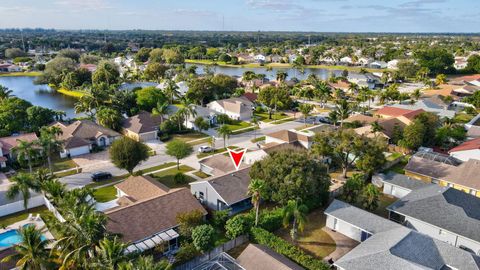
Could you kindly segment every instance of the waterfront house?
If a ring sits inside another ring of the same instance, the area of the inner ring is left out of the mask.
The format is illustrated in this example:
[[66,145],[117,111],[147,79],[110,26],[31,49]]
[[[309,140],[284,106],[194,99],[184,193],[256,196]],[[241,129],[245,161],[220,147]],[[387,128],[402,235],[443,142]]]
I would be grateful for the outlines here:
[[35,133],[26,133],[24,134],[12,135],[12,136],[0,138],[0,168],[2,168],[6,167],[6,161],[11,160],[15,159],[15,154],[12,150],[18,145],[20,141],[33,142],[38,140],[38,138]]
[[225,114],[231,118],[231,119],[245,121],[250,121],[252,117],[253,113],[253,104],[248,98],[241,96],[243,97],[236,97],[225,99],[213,101],[207,104],[207,108],[208,108],[221,114]]
[[158,139],[158,133],[159,127],[162,122],[162,116],[158,115],[152,115],[150,112],[142,111],[136,115],[123,120],[122,125],[122,133],[127,136],[137,141],[145,142],[146,141],[150,141]]

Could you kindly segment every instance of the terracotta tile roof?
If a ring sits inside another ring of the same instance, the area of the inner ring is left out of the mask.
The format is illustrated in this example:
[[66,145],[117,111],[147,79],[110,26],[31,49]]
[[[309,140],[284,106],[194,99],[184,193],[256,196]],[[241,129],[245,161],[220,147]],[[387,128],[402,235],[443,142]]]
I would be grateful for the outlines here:
[[243,97],[247,98],[250,102],[255,102],[257,100],[258,96],[256,93],[252,93],[248,92],[244,94]]
[[390,106],[386,106],[382,108],[373,113],[376,115],[384,115],[390,117],[396,117],[401,116],[408,113],[412,112],[411,110],[400,108]]
[[241,266],[247,270],[261,269],[264,270],[301,270],[305,269],[301,267],[282,255],[277,253],[271,249],[265,246],[256,244],[249,244],[243,252],[238,256],[237,261]]
[[454,152],[461,151],[471,150],[480,149],[480,138],[478,138],[476,139],[470,140],[463,143],[453,148],[448,151],[450,153]]
[[108,216],[107,228],[108,232],[120,234],[124,242],[135,242],[146,238],[158,233],[179,226],[176,220],[177,214],[200,210],[205,216],[207,212],[198,201],[194,198],[189,189],[184,188],[173,189],[168,193],[164,195],[133,203],[124,207],[120,207],[109,210],[104,213]]
[[9,154],[12,148],[16,147],[18,145],[19,141],[23,141],[32,142],[38,140],[38,138],[35,133],[24,133],[26,134],[22,134],[14,136],[4,137],[0,138],[0,146],[4,155]]
[[168,193],[170,189],[155,179],[149,176],[131,176],[124,181],[114,186],[125,193],[129,197],[135,201],[144,200],[150,198],[164,195]]
[[148,112],[142,111],[140,113],[124,120],[122,124],[122,127],[127,130],[131,131],[138,134],[155,131],[162,122],[161,115],[155,116]]
[[422,109],[416,109],[418,110],[411,111],[406,113],[402,115],[401,116],[405,117],[410,120],[412,120],[418,115],[424,112],[426,112]]

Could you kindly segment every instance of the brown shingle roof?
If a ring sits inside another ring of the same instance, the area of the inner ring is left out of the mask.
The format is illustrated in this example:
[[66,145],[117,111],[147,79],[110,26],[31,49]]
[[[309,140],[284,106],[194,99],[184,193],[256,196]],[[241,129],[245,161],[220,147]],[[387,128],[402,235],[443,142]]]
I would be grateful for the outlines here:
[[144,200],[150,198],[159,196],[167,194],[169,192],[169,188],[150,176],[131,176],[124,181],[114,186],[125,193],[127,196],[136,201]]
[[23,141],[32,142],[38,140],[38,138],[35,133],[25,133],[27,134],[22,134],[14,136],[4,137],[0,138],[0,146],[4,155],[9,154],[12,148],[16,147],[18,145],[19,141]]
[[114,137],[121,135],[117,132],[99,125],[89,120],[78,120],[69,125],[57,122],[51,125],[58,127],[62,130],[62,134],[59,135],[59,139],[64,141],[64,148],[72,148],[86,145],[90,144],[90,141],[95,139],[101,136]]
[[142,201],[140,201],[124,207],[115,208],[104,213],[108,216],[107,228],[108,232],[121,234],[123,242],[135,242],[141,240],[168,229],[178,226],[176,219],[178,214],[199,210],[206,216],[207,212],[197,200],[193,196],[188,188],[172,189],[167,194]]
[[237,261],[241,266],[247,270],[255,270],[259,269],[266,270],[301,270],[305,269],[301,267],[282,255],[277,253],[269,248],[265,246],[256,244],[249,244],[247,247],[240,255],[237,259]]
[[363,125],[368,124],[370,124],[378,120],[378,118],[361,114],[356,114],[342,121],[345,123],[351,123],[357,121],[363,124]]
[[138,134],[155,131],[162,122],[162,118],[160,115],[154,116],[150,112],[141,111],[140,113],[124,120],[122,124],[122,127],[127,130],[131,131]]
[[271,137],[272,137],[283,141],[289,143],[293,143],[297,141],[311,142],[310,141],[314,139],[310,136],[309,136],[295,132],[288,130],[283,130],[275,132],[271,133],[265,135]]
[[[234,166],[230,156],[220,155],[215,155],[215,156],[204,159],[199,162],[213,169],[215,173],[213,174],[223,174],[234,171],[236,170],[235,166]],[[240,168],[245,168],[246,166],[243,162]]]
[[376,115],[384,115],[390,117],[398,117],[406,114],[412,112],[412,110],[404,109],[402,108],[385,106],[385,107],[382,108],[373,113]]
[[214,101],[215,102],[216,102],[227,111],[240,114],[244,112],[251,112],[253,103],[248,99],[246,97],[242,96],[243,97],[237,97],[226,99]]

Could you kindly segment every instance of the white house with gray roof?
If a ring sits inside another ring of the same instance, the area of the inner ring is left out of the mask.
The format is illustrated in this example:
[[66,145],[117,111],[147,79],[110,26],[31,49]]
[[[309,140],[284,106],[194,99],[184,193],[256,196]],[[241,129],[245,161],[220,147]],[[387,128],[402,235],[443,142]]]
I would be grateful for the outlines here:
[[374,175],[372,181],[381,182],[381,186],[383,186],[383,193],[397,198],[401,198],[407,195],[412,191],[426,186],[431,184],[429,184],[421,181],[415,180],[403,174],[399,174],[394,172],[390,172],[386,174],[380,174]]
[[443,187],[436,185],[427,185],[429,186],[414,190],[396,202],[387,207],[390,219],[400,223],[412,229],[432,237],[476,254],[480,254],[480,198],[453,188]]

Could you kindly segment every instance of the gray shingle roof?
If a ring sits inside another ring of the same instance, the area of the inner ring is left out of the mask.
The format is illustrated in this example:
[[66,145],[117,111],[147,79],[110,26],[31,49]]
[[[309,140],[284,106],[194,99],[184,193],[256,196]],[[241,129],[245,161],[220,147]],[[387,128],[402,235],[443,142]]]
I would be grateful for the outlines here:
[[225,201],[229,205],[231,205],[242,200],[249,198],[248,191],[248,186],[251,180],[249,175],[250,167],[231,173],[226,174],[222,176],[209,180],[208,181],[210,184],[216,191]]
[[325,214],[330,215],[346,222],[362,229],[373,234],[380,232],[391,230],[391,229],[396,227],[400,227],[401,225],[361,209],[339,200],[334,200],[324,212]]
[[480,243],[480,210],[480,199],[474,196],[453,188],[443,187],[436,185],[430,185],[423,188],[415,190],[386,208],[390,210],[422,221],[473,240]]
[[417,180],[411,178],[403,174],[399,174],[394,172],[390,172],[386,174],[378,174],[378,175],[382,180],[382,181],[401,187],[411,190],[413,190],[427,186],[428,184],[424,182]]
[[406,270],[410,269],[414,270],[437,269],[451,269],[447,267],[453,267],[457,269],[472,270],[480,269],[480,257],[423,234],[416,232],[404,227],[398,227],[394,229],[376,234],[370,237],[340,259],[334,264],[343,269],[354,270],[387,269],[392,270]]

